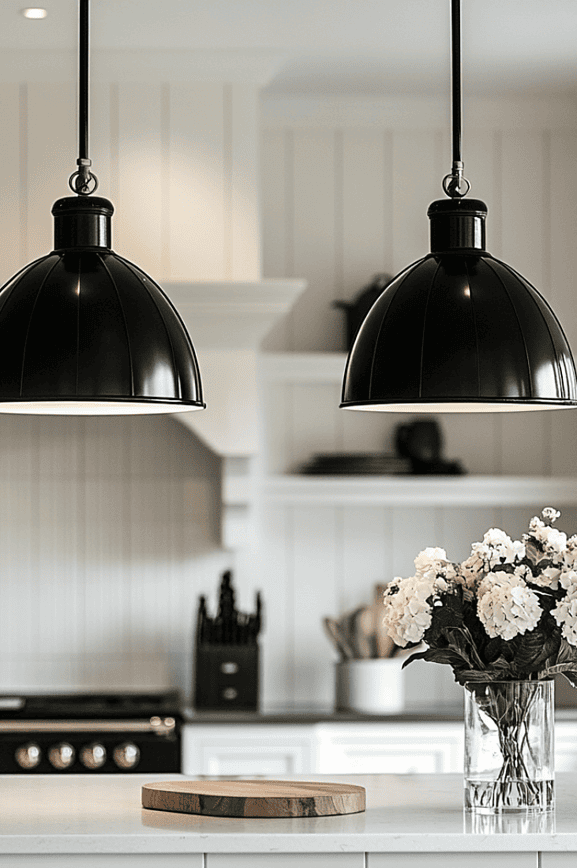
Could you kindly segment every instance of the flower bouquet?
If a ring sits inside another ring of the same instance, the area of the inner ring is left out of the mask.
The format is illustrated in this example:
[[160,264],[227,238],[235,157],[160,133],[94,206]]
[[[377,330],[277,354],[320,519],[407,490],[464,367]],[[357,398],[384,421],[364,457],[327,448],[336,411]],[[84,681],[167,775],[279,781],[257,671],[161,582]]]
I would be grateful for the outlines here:
[[[569,538],[553,525],[561,513],[552,508],[545,508],[541,518],[534,517],[521,541],[513,540],[500,529],[489,529],[481,542],[473,543],[470,556],[462,563],[450,563],[443,548],[427,548],[415,558],[415,576],[393,579],[384,592],[384,620],[389,634],[399,646],[424,642],[428,648],[414,652],[403,665],[418,659],[451,665],[456,680],[466,688],[466,807],[491,811],[524,808],[531,810],[547,810],[553,806],[552,731],[552,677],[560,672],[577,688],[577,534]],[[547,694],[550,708],[544,720],[537,716]],[[482,743],[483,732],[495,738],[491,748]]]

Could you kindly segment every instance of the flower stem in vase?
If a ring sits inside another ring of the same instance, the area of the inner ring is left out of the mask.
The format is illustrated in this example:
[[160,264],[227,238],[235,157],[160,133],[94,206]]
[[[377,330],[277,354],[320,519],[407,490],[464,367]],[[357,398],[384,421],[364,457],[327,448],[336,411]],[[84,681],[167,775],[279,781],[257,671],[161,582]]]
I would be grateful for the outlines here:
[[554,805],[553,738],[553,681],[539,681],[480,682],[468,683],[466,687],[465,730],[465,809],[489,813],[513,811],[539,812],[552,810]]

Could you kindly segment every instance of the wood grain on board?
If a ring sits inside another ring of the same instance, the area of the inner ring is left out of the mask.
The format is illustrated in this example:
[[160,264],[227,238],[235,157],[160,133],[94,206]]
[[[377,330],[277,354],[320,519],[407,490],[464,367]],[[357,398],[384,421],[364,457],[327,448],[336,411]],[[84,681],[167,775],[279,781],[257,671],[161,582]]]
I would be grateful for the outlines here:
[[249,780],[219,781],[170,781],[149,783],[142,786],[142,806],[150,809],[222,817],[248,817],[261,818],[330,816],[362,812],[365,808],[365,789],[360,786],[336,783]]

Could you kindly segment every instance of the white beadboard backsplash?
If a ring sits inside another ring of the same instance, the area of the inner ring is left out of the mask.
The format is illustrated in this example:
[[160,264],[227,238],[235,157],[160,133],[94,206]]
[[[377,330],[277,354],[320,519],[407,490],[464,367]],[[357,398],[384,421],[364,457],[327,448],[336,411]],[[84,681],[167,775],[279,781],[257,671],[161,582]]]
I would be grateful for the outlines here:
[[110,689],[178,686],[189,690],[191,648],[197,594],[214,593],[220,570],[229,562],[219,547],[220,460],[171,417],[77,418],[0,416],[0,689]]

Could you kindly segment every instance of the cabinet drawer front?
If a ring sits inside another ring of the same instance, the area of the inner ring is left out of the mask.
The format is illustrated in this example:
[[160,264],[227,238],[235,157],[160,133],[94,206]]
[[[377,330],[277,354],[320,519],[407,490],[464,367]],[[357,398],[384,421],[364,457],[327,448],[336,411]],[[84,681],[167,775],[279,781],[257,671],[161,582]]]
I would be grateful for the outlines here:
[[314,739],[309,727],[252,725],[220,725],[214,726],[201,726],[185,725],[183,731],[182,770],[186,775],[281,775],[306,774],[313,771]]
[[160,868],[204,868],[203,854],[28,854],[20,855],[0,855],[0,868]]
[[259,750],[255,748],[232,747],[230,748],[204,748],[203,753],[203,769],[199,773],[211,775],[287,775],[298,774],[303,771],[302,753],[297,749],[272,750],[265,748]]
[[278,853],[270,854],[206,854],[206,868],[364,868],[365,864],[364,853],[353,853],[347,854],[339,853],[317,854],[304,853],[296,854]]
[[541,855],[541,860],[540,864],[541,868],[574,868],[577,863],[577,853],[549,853],[543,852]]
[[469,852],[455,853],[418,853],[368,854],[368,868],[465,868],[485,868],[489,865],[499,866],[499,868],[536,868],[537,862],[537,854],[532,852],[514,853],[501,853],[493,852],[473,853]]
[[433,746],[419,749],[402,747],[389,749],[383,749],[382,745],[362,748],[348,748],[325,758],[321,773],[334,774],[416,774],[439,773],[452,771],[450,760],[450,752],[440,747]]

